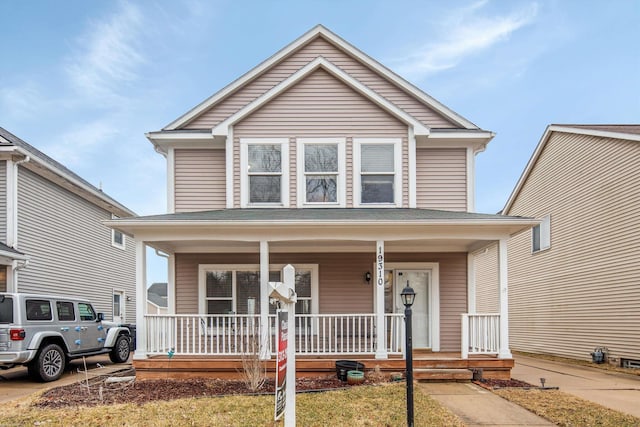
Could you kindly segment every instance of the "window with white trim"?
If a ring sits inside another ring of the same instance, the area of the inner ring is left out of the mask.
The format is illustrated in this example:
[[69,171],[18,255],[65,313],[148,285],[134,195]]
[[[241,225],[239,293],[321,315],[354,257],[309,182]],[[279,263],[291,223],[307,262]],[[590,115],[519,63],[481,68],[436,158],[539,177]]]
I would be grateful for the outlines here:
[[340,138],[299,138],[298,143],[298,206],[345,206],[345,174],[344,170],[345,148],[345,140]]
[[[125,249],[125,239],[124,234],[120,231],[113,229],[111,231],[112,246],[122,249]],[[118,219],[120,218],[112,214],[112,219]]]
[[[259,265],[200,265],[200,312],[204,314],[260,314],[260,278]],[[295,281],[295,288],[298,298],[296,305],[296,313],[301,314],[317,313],[317,265],[296,266]],[[281,282],[281,269],[270,265],[269,282]],[[268,313],[275,314],[275,305],[270,304]]]
[[550,214],[542,218],[542,222],[532,228],[532,251],[533,253],[545,250],[550,248]]
[[371,205],[392,205],[399,206],[401,202],[401,141],[397,139],[354,139],[356,152],[356,164],[354,168],[354,187],[355,203],[362,206]]
[[288,177],[288,148],[287,141],[282,139],[264,139],[260,140],[244,139],[241,142],[241,158],[243,174],[241,178],[242,194],[241,193],[243,207],[264,205],[269,206],[288,206]]

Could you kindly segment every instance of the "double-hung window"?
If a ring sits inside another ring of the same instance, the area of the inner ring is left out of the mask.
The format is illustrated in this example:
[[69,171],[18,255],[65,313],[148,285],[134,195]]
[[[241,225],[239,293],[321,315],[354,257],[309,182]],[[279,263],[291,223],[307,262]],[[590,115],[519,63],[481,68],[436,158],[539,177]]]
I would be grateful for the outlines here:
[[550,215],[547,215],[542,218],[542,222],[532,228],[532,251],[533,253],[545,250],[550,248],[551,229],[550,226]]
[[345,144],[344,139],[326,138],[310,139],[301,137],[298,141],[298,206],[345,206],[345,174],[344,170]]
[[384,206],[400,206],[401,202],[401,139],[354,139],[354,147],[356,154],[356,161],[354,167],[354,203],[359,206],[375,205]]
[[289,159],[288,152],[288,143],[286,139],[242,139],[241,144],[241,159],[243,172],[241,176],[241,198],[243,207],[254,206],[288,206],[288,168]]

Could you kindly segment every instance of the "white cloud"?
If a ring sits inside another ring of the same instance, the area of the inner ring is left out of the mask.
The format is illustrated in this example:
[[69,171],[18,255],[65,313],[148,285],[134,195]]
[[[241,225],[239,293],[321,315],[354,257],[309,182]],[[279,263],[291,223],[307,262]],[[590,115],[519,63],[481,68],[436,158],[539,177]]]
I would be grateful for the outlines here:
[[507,14],[491,16],[482,15],[484,7],[488,4],[488,0],[483,0],[472,4],[465,8],[459,9],[442,19],[439,30],[436,36],[437,40],[418,48],[404,57],[393,61],[401,74],[406,74],[415,77],[422,77],[455,67],[471,56],[477,55],[489,49],[499,43],[508,40],[514,32],[531,23],[537,17],[538,7],[535,2]]
[[8,86],[4,87],[0,87],[0,114],[5,121],[9,118],[19,119],[32,118],[36,113],[41,104],[42,96],[35,83],[28,81],[18,86],[12,87]]
[[135,82],[139,77],[137,72],[140,65],[144,64],[146,60],[139,47],[139,38],[143,32],[144,16],[135,4],[126,2],[120,2],[116,11],[104,20],[91,22],[89,30],[76,40],[80,47],[79,52],[69,60],[66,70],[72,83],[83,97],[94,98],[118,98],[127,83]]
[[[104,117],[95,120],[81,123],[72,127],[61,134],[54,136],[50,143],[42,149],[53,158],[63,163],[72,169],[76,168],[87,163],[87,158],[91,158],[96,154],[95,150],[102,145],[117,139],[118,128],[111,118]],[[102,161],[95,159],[98,163],[104,163],[104,158]]]

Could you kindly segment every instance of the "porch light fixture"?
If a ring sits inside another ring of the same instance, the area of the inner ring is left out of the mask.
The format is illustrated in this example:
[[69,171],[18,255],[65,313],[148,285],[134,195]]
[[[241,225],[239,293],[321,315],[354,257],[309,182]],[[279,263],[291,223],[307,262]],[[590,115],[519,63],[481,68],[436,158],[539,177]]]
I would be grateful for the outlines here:
[[415,300],[415,291],[409,285],[409,281],[407,281],[407,286],[401,291],[401,298],[405,308],[405,324],[406,330],[405,334],[406,356],[406,370],[407,416],[407,423],[408,427],[413,427],[414,425],[413,383],[413,371],[412,348],[412,312],[411,307]]
[[365,280],[368,283],[366,284],[370,284],[372,277],[371,272],[367,271],[364,276]]

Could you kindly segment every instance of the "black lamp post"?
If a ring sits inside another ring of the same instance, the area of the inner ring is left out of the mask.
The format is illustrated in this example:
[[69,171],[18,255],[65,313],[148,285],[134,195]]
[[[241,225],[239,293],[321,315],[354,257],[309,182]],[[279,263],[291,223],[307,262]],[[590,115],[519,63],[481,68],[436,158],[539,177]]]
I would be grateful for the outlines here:
[[407,423],[408,427],[413,427],[414,425],[413,383],[413,371],[412,348],[412,312],[411,307],[414,302],[416,294],[407,281],[407,286],[402,290],[401,295],[402,301],[405,307],[406,341],[406,377],[407,399]]

